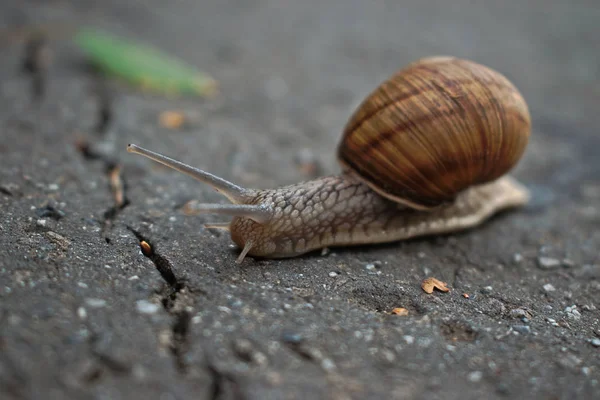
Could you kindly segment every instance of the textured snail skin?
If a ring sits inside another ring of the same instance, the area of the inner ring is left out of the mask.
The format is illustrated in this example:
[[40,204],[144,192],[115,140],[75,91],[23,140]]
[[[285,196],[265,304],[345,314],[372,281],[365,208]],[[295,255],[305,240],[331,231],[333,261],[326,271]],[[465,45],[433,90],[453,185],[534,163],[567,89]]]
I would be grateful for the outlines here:
[[453,203],[428,211],[422,211],[398,204],[379,195],[350,174],[320,178],[312,181],[271,190],[257,191],[251,203],[269,206],[273,211],[272,222],[258,223],[245,217],[235,217],[231,223],[232,240],[242,249],[249,241],[253,243],[248,255],[260,257],[280,258],[297,256],[320,248],[328,247],[391,242],[421,236],[460,231],[480,224],[490,216],[504,209],[523,205],[530,199],[527,189],[510,177],[506,176],[487,184],[472,187],[459,194]]

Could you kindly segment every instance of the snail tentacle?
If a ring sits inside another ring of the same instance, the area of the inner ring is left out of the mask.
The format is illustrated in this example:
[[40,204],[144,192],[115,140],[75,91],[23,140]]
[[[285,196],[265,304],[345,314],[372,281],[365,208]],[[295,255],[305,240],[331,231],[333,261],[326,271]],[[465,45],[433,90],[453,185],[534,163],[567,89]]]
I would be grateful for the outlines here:
[[224,179],[197,168],[188,165],[158,153],[154,152],[133,144],[128,144],[127,151],[132,153],[139,154],[178,171],[186,174],[198,180],[211,186],[218,192],[224,195],[234,204],[243,204],[253,197],[253,191],[234,184]]

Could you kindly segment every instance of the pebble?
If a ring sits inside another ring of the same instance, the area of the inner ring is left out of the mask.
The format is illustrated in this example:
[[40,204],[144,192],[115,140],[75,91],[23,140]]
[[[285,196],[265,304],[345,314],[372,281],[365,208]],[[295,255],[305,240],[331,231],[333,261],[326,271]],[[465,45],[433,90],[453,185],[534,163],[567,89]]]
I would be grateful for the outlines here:
[[86,289],[88,288],[88,285],[86,283],[82,282],[78,282],[77,285],[78,287]]
[[78,307],[77,312],[78,317],[83,320],[84,318],[85,320],[87,316],[87,312],[85,308],[83,307]]
[[538,266],[542,269],[553,269],[557,268],[561,266],[561,263],[559,259],[548,257],[538,257]]
[[137,300],[136,305],[137,311],[143,314],[150,314],[148,315],[155,314],[160,308],[160,306],[156,304],[146,300]]
[[47,224],[47,220],[45,219],[39,219],[36,221],[36,225],[40,227],[45,227]]
[[520,253],[515,253],[513,256],[513,262],[516,264],[518,264],[522,262],[524,258]]
[[334,363],[331,359],[327,358],[324,358],[321,362],[321,366],[324,370],[329,371],[334,370],[336,367]]
[[383,349],[381,353],[383,357],[387,362],[392,363],[394,362],[396,358],[395,354],[391,351],[387,349]]
[[285,343],[294,344],[298,344],[303,341],[303,339],[301,335],[297,333],[284,333],[282,339]]
[[579,311],[577,310],[577,306],[575,305],[573,305],[569,307],[566,307],[564,311],[569,317],[577,320],[580,319],[581,315]]
[[481,289],[481,293],[485,294],[489,294],[493,291],[493,287],[491,286],[485,286],[485,287]]
[[521,334],[529,334],[531,333],[531,329],[530,326],[526,325],[515,325],[511,328],[513,328],[513,330]]
[[365,265],[365,268],[368,270],[374,270],[375,268],[375,264],[373,263],[369,263]]
[[575,263],[573,260],[565,258],[565,259],[562,260],[562,265],[566,268],[570,268],[575,267],[576,264]]
[[520,308],[515,308],[517,309],[512,309],[510,312],[511,316],[515,318],[530,318],[533,316],[527,310]]
[[321,250],[321,256],[326,256],[330,253],[330,249],[326,247]]
[[544,291],[548,292],[552,292],[556,290],[554,286],[553,285],[548,283],[548,284],[543,285],[543,287]]
[[405,335],[404,337],[403,335],[403,338],[408,345],[409,343],[409,345],[414,343],[414,337],[409,335]]
[[94,308],[101,308],[106,306],[106,300],[102,299],[94,298],[87,298],[86,297],[85,302],[89,307]]
[[338,273],[334,271],[330,271],[332,272],[329,272],[329,277],[335,277],[339,274]]
[[594,338],[590,340],[590,343],[595,347],[600,347],[600,338]]
[[480,381],[483,377],[483,373],[480,371],[474,371],[468,374],[468,380],[471,382],[476,383]]
[[556,321],[555,319],[550,318],[546,318],[546,321],[550,323],[553,327],[554,326],[558,327],[559,325]]

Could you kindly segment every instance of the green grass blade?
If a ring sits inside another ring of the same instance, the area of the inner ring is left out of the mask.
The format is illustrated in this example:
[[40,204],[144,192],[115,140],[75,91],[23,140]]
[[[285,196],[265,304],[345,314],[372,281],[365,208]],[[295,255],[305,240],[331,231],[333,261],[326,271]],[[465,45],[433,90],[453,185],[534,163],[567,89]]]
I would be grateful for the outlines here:
[[100,31],[89,29],[83,29],[76,34],[75,42],[86,54],[91,62],[101,70],[110,75],[114,75],[141,87],[165,94],[191,94],[205,96],[210,96],[216,94],[218,90],[217,82],[207,74],[192,67],[150,46],[125,40],[119,37]]

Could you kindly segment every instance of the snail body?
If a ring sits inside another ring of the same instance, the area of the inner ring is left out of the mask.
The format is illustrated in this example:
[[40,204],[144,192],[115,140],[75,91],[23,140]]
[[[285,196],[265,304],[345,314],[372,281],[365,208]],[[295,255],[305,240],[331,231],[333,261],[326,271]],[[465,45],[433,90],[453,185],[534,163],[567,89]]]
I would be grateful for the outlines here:
[[528,189],[505,174],[514,167],[523,154],[530,135],[530,115],[524,99],[511,82],[498,72],[474,62],[451,57],[434,57],[416,61],[399,71],[375,89],[362,103],[348,121],[336,153],[343,173],[275,189],[259,190],[243,188],[211,174],[134,145],[128,145],[128,151],[143,155],[209,184],[234,204],[207,204],[196,207],[196,212],[225,214],[233,217],[230,223],[206,225],[229,230],[233,240],[242,250],[236,262],[241,263],[246,256],[278,258],[295,256],[325,247],[389,242],[419,236],[458,231],[476,226],[498,211],[525,204],[529,197]]

